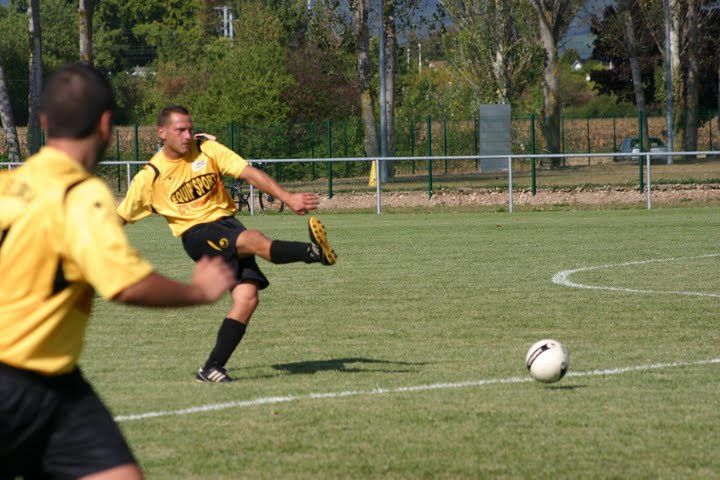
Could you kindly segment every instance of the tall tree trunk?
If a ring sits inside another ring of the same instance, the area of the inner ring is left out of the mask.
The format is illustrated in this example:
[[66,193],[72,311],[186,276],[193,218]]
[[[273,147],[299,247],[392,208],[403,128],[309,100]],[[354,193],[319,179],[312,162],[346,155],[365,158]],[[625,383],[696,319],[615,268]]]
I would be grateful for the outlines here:
[[493,17],[494,27],[498,33],[494,38],[492,64],[493,76],[496,83],[496,96],[498,103],[503,104],[509,103],[509,87],[510,81],[508,77],[508,60],[507,56],[508,46],[505,42],[508,31],[508,27],[512,22],[510,16],[511,5],[509,1],[505,0],[495,0],[493,8]]
[[717,132],[720,133],[720,52],[718,52],[717,65],[718,87],[717,110],[716,112],[717,116]]
[[673,116],[674,120],[673,131],[673,141],[675,150],[679,150],[684,143],[685,122],[683,121],[685,116],[685,79],[682,72],[681,66],[682,6],[680,0],[668,0],[670,19],[670,54],[671,70],[673,86]]
[[632,9],[635,0],[620,0],[618,4],[622,17],[623,29],[626,47],[631,70],[636,106],[638,112],[642,112],[643,118],[641,146],[641,151],[649,151],[649,137],[646,104],[642,79],[638,48],[634,33]]
[[4,73],[4,67],[2,58],[0,55],[0,121],[4,130],[6,147],[9,161],[16,162],[20,162],[20,147],[19,143],[11,105]]
[[378,137],[376,129],[376,124],[373,110],[374,100],[370,84],[371,77],[369,55],[369,32],[367,23],[370,6],[370,0],[353,0],[354,18],[354,30],[355,34],[358,80],[360,91],[360,105],[364,136],[363,143],[366,155],[370,157],[377,156],[379,151]]
[[80,61],[89,65],[92,66],[94,61],[93,52],[93,44],[92,40],[93,34],[93,17],[95,0],[79,0],[79,6],[78,10],[79,16],[79,39]]
[[41,135],[38,114],[38,109],[42,86],[42,49],[40,19],[40,4],[39,0],[31,0],[28,4],[29,33],[30,53],[29,66],[28,123],[28,148],[31,154],[39,151]]
[[696,151],[697,149],[699,115],[698,114],[699,92],[699,71],[698,48],[698,0],[688,0],[687,5],[687,13],[686,17],[687,23],[687,107],[684,149],[690,151]]
[[[545,150],[549,153],[560,153],[560,137],[561,107],[559,95],[559,71],[557,42],[554,25],[553,12],[545,6],[545,2],[533,0],[533,5],[537,11],[539,19],[540,41],[546,52],[546,62],[543,79],[543,94],[544,98],[542,130],[545,141]],[[560,162],[558,159],[552,159],[552,167],[559,166]]]
[[[384,5],[385,9],[383,17],[385,40],[385,95],[387,138],[387,150],[388,156],[395,156],[394,103],[394,89],[397,59],[397,45],[395,0],[385,0]],[[394,177],[394,164],[388,161],[382,162],[386,166],[385,177],[386,180]]]

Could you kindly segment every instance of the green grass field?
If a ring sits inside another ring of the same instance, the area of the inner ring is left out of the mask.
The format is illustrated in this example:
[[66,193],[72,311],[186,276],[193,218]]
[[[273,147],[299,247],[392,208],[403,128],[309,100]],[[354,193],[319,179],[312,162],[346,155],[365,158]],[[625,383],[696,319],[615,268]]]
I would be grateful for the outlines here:
[[[197,384],[192,377],[211,347],[229,301],[225,299],[215,306],[182,310],[147,310],[97,302],[82,363],[84,370],[113,411],[150,479],[327,478],[720,478],[720,276],[720,244],[720,213],[717,208],[499,213],[414,213],[321,215],[340,258],[337,266],[260,264],[273,284],[265,292],[246,336],[227,367],[238,381],[223,385]],[[127,228],[132,242],[165,274],[187,280],[193,266],[160,218],[152,218]],[[572,375],[550,386],[529,380],[523,359],[531,343],[546,337],[555,337],[570,347]],[[306,218],[288,215],[241,217],[246,224],[276,238],[305,240]],[[651,292],[567,288],[551,282],[558,271],[602,265],[610,267],[572,274],[573,282]],[[621,263],[671,258],[675,260],[611,267]],[[134,419],[127,416],[161,411],[158,417]],[[592,372],[638,366],[630,371]],[[703,292],[705,297],[671,292]],[[206,411],[186,409],[216,405]]]

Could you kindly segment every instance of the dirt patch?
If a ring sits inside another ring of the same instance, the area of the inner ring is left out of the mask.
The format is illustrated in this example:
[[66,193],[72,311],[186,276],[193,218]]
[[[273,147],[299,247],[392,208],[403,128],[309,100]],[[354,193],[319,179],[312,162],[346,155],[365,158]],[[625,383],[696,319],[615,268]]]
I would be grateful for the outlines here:
[[[514,206],[575,206],[632,205],[645,205],[647,201],[647,194],[636,189],[622,188],[586,188],[580,187],[575,189],[539,191],[534,197],[530,190],[519,190],[514,192],[513,199]],[[508,206],[507,190],[495,189],[463,189],[454,191],[448,190],[438,190],[429,198],[427,192],[382,192],[382,207],[399,208],[466,207],[478,206],[494,207]],[[705,184],[701,185],[661,185],[653,187],[652,196],[653,205],[664,206],[720,204],[720,184]],[[320,209],[327,210],[375,209],[376,199],[374,192],[344,192],[334,195],[332,199],[322,196]]]

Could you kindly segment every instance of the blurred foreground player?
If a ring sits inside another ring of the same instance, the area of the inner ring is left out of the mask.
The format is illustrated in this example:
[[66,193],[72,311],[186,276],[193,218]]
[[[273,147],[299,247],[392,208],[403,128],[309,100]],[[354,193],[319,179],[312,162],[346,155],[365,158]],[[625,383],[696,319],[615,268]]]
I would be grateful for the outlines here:
[[41,122],[47,138],[47,145],[20,167],[0,174],[0,364],[0,479],[39,478],[139,479],[143,476],[114,419],[80,372],[78,362],[95,289],[103,298],[126,304],[153,306],[178,306],[204,304],[216,301],[235,281],[231,271],[221,259],[204,259],[197,263],[191,284],[175,282],[160,275],[130,247],[115,209],[114,198],[105,184],[91,173],[111,140],[114,99],[106,78],[86,65],[69,65],[56,72],[47,83],[41,102]]

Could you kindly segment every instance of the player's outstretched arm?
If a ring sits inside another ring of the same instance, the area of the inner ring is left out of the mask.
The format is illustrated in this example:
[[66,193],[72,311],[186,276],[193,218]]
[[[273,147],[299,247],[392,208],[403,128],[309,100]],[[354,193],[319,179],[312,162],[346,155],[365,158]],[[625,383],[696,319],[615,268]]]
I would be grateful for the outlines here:
[[194,271],[192,283],[189,284],[175,281],[154,272],[132,285],[123,290],[112,299],[117,302],[126,304],[156,307],[178,307],[205,304],[214,302],[236,282],[234,273],[221,257],[215,257],[211,258],[203,257],[197,264]]
[[303,215],[317,208],[319,204],[319,198],[317,194],[305,192],[297,193],[292,193],[287,191],[268,175],[261,170],[251,166],[246,166],[239,177],[268,194],[283,201],[296,214]]

